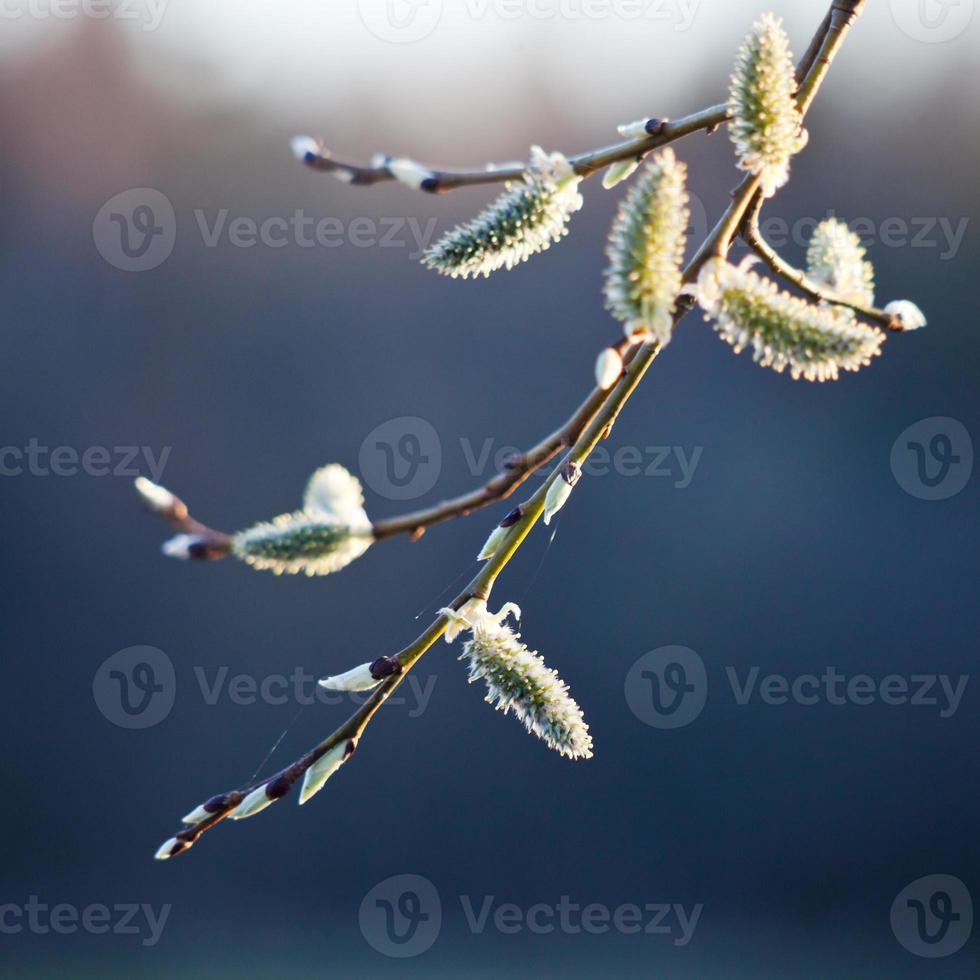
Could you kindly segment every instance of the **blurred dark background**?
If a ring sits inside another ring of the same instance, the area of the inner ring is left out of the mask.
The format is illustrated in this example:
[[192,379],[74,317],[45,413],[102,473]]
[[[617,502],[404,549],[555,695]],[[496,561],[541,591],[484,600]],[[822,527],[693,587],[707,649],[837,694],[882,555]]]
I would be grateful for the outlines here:
[[[424,535],[380,544],[343,573],[326,579],[276,578],[235,563],[185,566],[158,553],[167,530],[138,505],[123,447],[147,447],[196,516],[228,531],[297,507],[307,475],[331,460],[357,471],[363,440],[386,420],[417,416],[436,428],[443,457],[434,487],[415,501],[392,501],[365,473],[368,513],[389,516],[480,483],[466,454],[530,444],[564,419],[589,385],[595,352],[616,335],[601,298],[604,237],[620,194],[590,180],[569,240],[516,271],[473,284],[440,279],[417,263],[407,224],[383,246],[380,234],[410,218],[444,231],[483,206],[486,190],[430,198],[393,185],[360,191],[301,168],[288,153],[289,137],[307,131],[357,160],[387,150],[450,166],[524,157],[531,142],[573,151],[615,140],[614,125],[647,114],[679,116],[721,97],[738,42],[763,6],[703,0],[691,19],[587,17],[573,4],[549,19],[451,8],[420,38],[385,36],[382,3],[195,4],[173,0],[155,25],[150,7],[119,5],[108,18],[44,16],[39,5],[10,5],[0,39],[0,412],[3,448],[107,447],[116,476],[4,456],[5,791],[0,946],[9,976],[284,976],[975,977],[980,937],[937,959],[911,953],[890,925],[891,903],[912,881],[949,874],[980,900],[976,572],[979,519],[967,439],[978,423],[978,21],[969,2],[922,21],[913,2],[872,0],[814,110],[792,184],[766,211],[804,233],[830,213],[865,221],[881,299],[912,298],[928,313],[929,329],[889,340],[871,368],[830,385],[794,383],[733,354],[698,317],[689,317],[622,417],[609,448],[677,447],[698,464],[686,488],[672,449],[667,476],[604,475],[583,482],[551,535],[539,528],[499,583],[493,603],[521,602],[525,637],[569,683],[593,727],[596,758],[572,765],[490,710],[442,643],[420,663],[417,684],[433,684],[428,704],[388,705],[368,729],[355,760],[307,807],[289,804],[210,834],[187,856],[159,865],[151,855],[198,801],[246,780],[286,728],[268,771],[318,741],[350,708],[221,696],[209,704],[199,676],[325,675],[406,645],[446,599],[507,504]],[[955,711],[931,705],[736,702],[725,669],[794,678],[833,667],[846,676],[971,678]],[[471,930],[462,902],[556,906],[565,894],[576,904],[704,906],[689,943],[664,935]],[[627,672],[643,654],[671,644],[693,649],[707,665],[707,705],[690,725],[670,731],[645,723],[626,703]],[[432,947],[414,958],[390,958],[358,914],[366,894],[401,873],[427,878],[441,898],[441,930]],[[173,707],[148,728],[116,724],[99,665],[132,646],[158,647],[174,666]],[[97,215],[119,193],[126,208],[141,200],[152,189],[173,205],[173,253],[153,269],[129,271]],[[233,219],[337,218],[339,246],[206,244],[223,209]],[[160,935],[139,931],[27,927],[30,896],[51,907],[127,906],[169,907]],[[713,221],[737,178],[725,134],[681,143],[694,191]],[[917,432],[947,434],[955,454],[944,500],[919,492],[904,430],[936,417]],[[786,11],[795,49],[802,51],[824,8]]]

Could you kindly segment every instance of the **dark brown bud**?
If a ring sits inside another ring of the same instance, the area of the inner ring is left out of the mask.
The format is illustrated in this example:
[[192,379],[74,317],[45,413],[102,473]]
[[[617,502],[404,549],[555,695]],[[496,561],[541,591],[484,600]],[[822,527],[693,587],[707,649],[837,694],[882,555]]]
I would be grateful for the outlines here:
[[277,800],[287,794],[292,785],[291,779],[284,775],[280,775],[268,783],[266,787],[266,794],[270,800]]
[[372,677],[376,680],[382,680],[394,674],[400,674],[403,668],[397,659],[389,657],[381,657],[371,664],[369,669]]
[[574,462],[569,462],[563,468],[561,473],[562,477],[569,486],[574,487],[581,477],[582,473],[580,466]]
[[516,507],[509,512],[499,524],[500,528],[508,528],[515,525],[520,519],[522,515],[521,509],[520,507]]

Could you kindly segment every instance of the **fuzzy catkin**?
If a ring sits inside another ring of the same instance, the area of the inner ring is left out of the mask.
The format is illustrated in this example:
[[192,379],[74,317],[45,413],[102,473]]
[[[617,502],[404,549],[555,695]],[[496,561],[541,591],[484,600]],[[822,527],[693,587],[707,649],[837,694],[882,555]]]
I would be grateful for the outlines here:
[[476,218],[454,229],[426,251],[424,261],[427,266],[446,276],[467,278],[488,275],[502,268],[510,269],[561,240],[566,234],[571,215],[582,207],[583,200],[577,188],[581,180],[561,153],[548,154],[533,146],[530,166],[521,181],[510,184],[505,192]]

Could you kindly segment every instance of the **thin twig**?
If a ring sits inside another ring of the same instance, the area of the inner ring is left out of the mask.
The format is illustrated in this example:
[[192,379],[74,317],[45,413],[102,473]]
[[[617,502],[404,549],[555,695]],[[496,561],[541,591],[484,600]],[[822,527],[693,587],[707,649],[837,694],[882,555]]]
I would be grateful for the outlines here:
[[[562,449],[572,447],[605,400],[609,392],[596,387],[563,425],[540,441],[532,448],[508,460],[504,469],[480,488],[426,509],[374,522],[372,529],[375,540],[381,540],[398,534],[407,533],[416,541],[427,528],[457,517],[463,517],[498,500],[506,499],[536,471],[554,458]],[[634,346],[624,339],[613,346],[627,359]]]
[[793,266],[779,255],[765,240],[761,232],[759,220],[763,198],[759,195],[747,214],[740,230],[740,236],[753,252],[776,274],[787,280],[813,299],[850,309],[861,317],[891,332],[902,332],[904,328],[901,318],[875,307],[869,307],[844,298],[809,279],[804,271]]
[[[630,159],[641,159],[652,151],[700,131],[712,132],[729,120],[727,105],[720,104],[671,122],[651,119],[646,123],[649,135],[569,157],[569,162],[579,176],[588,177],[617,162]],[[388,167],[389,157],[380,157],[369,166],[338,160],[320,146],[315,152],[312,148],[302,154],[302,161],[312,169],[333,174],[354,186],[367,186],[398,179]],[[470,171],[431,170],[431,176],[421,181],[419,189],[429,193],[440,193],[463,187],[500,183],[520,179],[526,171],[528,164],[489,166],[482,170]]]
[[184,501],[170,492],[156,486],[141,478],[137,483],[137,487],[143,496],[148,510],[160,515],[172,529],[187,536],[192,539],[187,549],[188,557],[196,559],[217,560],[226,557],[231,551],[231,536],[223,532],[209,527],[192,517]]

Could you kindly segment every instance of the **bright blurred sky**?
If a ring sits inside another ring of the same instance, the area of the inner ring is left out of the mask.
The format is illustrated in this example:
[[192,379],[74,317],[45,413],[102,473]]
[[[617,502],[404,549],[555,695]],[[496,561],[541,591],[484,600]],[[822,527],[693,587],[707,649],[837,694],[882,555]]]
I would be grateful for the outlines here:
[[[206,107],[246,104],[316,128],[318,122],[352,112],[355,105],[369,109],[373,118],[433,129],[432,119],[465,121],[480,145],[479,130],[505,122],[516,106],[554,106],[589,121],[648,113],[683,114],[712,92],[721,95],[739,39],[758,14],[771,7],[784,16],[797,53],[801,53],[826,6],[824,2],[736,0],[287,0],[114,0],[112,20],[130,44],[137,64],[172,97]],[[954,77],[960,89],[975,89],[980,71],[980,20],[969,0],[883,0],[870,0],[866,16],[834,82],[837,89],[852,85],[861,105],[914,107]],[[107,8],[110,0],[0,0],[0,57],[29,56],[34,45],[57,42]],[[659,84],[677,93],[677,80],[693,87],[691,105],[660,105],[656,96]],[[391,24],[401,16],[408,26],[401,30]]]

